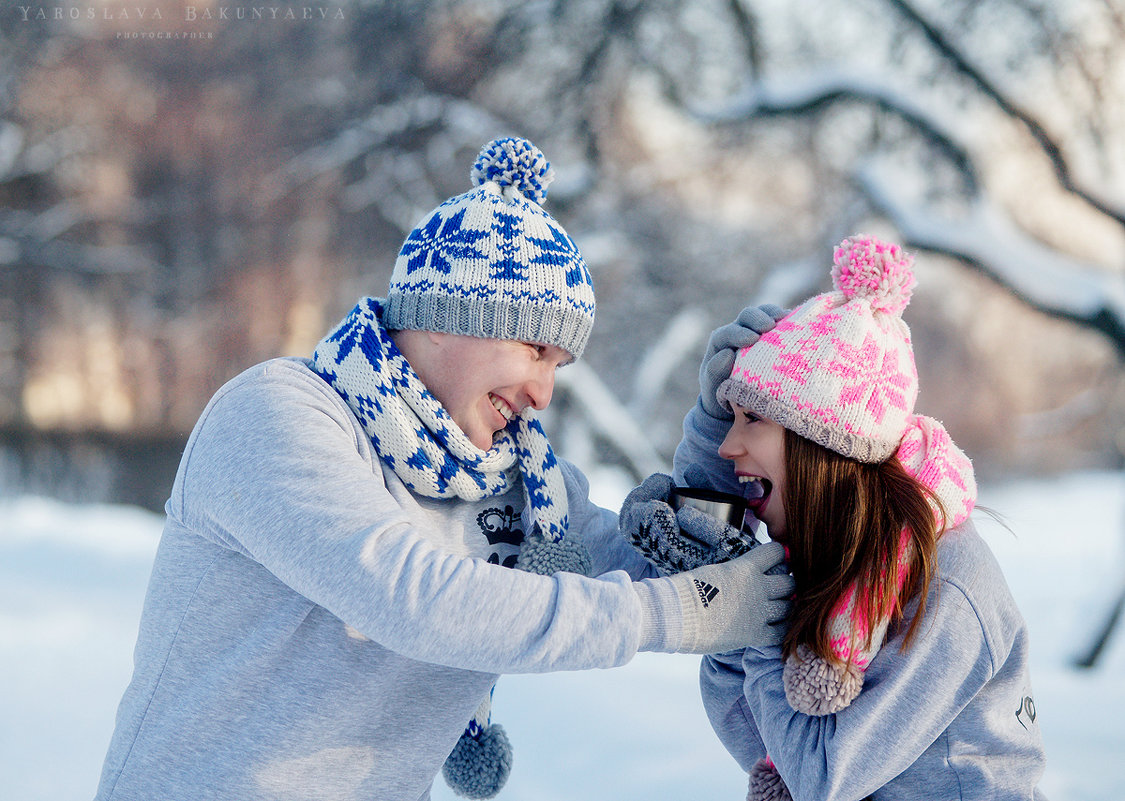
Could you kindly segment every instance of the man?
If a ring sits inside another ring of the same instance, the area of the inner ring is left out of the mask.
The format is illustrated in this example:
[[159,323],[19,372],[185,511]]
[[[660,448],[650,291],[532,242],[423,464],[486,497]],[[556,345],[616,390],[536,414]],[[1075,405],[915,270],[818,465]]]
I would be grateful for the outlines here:
[[[589,503],[585,478],[572,466],[556,459],[533,412],[550,403],[555,369],[582,354],[594,317],[591,278],[573,241],[541,208],[552,172],[541,153],[525,140],[503,139],[486,146],[473,168],[474,189],[439,206],[406,238],[385,299],[367,298],[319,344],[311,360],[281,358],[256,366],[222,387],[205,409],[185,450],[170,499],[136,646],[134,675],[121,704],[97,799],[424,799],[443,762],[451,785],[471,798],[495,795],[511,764],[503,731],[488,725],[488,698],[498,674],[618,666],[640,650],[713,653],[780,636],[770,625],[784,618],[792,580],[763,574],[782,558],[774,548],[661,579],[618,533],[616,516]],[[699,514],[675,521],[706,541],[712,525]]]

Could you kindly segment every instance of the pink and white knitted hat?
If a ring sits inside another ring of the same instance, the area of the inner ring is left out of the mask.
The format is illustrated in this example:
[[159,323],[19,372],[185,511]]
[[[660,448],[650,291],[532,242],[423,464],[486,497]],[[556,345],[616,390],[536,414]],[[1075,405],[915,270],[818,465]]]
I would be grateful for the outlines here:
[[894,453],[909,425],[919,389],[909,330],[901,317],[914,285],[913,258],[896,245],[860,234],[844,240],[835,250],[832,273],[835,290],[814,297],[798,307],[752,345],[739,351],[730,378],[718,387],[718,400],[744,407],[838,453],[870,464],[884,461]]

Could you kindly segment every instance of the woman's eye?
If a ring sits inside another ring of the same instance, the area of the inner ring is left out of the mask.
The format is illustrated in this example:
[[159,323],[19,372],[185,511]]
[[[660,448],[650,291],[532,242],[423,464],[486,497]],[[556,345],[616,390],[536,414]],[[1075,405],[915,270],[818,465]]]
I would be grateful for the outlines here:
[[757,422],[761,419],[756,415],[752,413],[748,412],[743,412],[744,422],[748,424]]

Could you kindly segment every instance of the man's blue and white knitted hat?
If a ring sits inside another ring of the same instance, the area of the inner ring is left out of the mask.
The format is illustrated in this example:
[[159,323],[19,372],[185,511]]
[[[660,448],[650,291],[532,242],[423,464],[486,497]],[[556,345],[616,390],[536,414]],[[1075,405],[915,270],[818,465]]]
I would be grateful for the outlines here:
[[392,274],[382,320],[388,329],[420,330],[552,344],[579,358],[593,326],[595,307],[592,279],[578,248],[559,223],[541,208],[554,173],[543,153],[531,143],[521,138],[500,138],[483,147],[469,174],[474,188],[441,204],[410,233],[403,244]]

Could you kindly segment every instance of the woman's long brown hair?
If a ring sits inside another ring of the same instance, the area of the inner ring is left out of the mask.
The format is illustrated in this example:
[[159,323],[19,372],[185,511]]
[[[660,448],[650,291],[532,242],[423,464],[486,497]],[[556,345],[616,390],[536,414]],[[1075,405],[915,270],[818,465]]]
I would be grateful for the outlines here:
[[[879,464],[867,464],[842,456],[786,429],[785,434],[786,480],[784,507],[789,564],[797,583],[797,594],[782,651],[788,656],[802,643],[828,662],[841,663],[830,646],[829,623],[834,607],[855,586],[857,594],[855,607],[866,618],[868,638],[883,617],[890,614],[892,631],[901,623],[906,603],[919,596],[919,607],[905,635],[904,648],[911,642],[925,608],[926,597],[934,570],[937,540],[944,528],[945,512],[932,491],[908,474],[895,456]],[[900,548],[907,547],[910,559],[900,568]],[[906,574],[899,591],[902,568]]]

